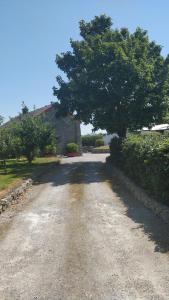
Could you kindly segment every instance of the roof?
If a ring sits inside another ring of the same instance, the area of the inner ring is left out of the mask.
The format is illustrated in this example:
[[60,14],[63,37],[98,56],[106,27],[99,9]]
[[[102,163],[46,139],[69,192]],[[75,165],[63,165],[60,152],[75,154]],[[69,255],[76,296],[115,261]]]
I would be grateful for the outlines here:
[[[46,113],[52,109],[53,109],[53,105],[51,104],[49,105],[47,105],[43,107],[36,109],[32,111],[28,112],[28,115],[35,117],[42,115],[42,114]],[[13,118],[12,118],[7,122],[2,125],[2,128],[4,125],[4,127],[8,126],[11,122],[19,121],[20,119],[23,115],[24,114],[21,114],[17,116]]]
[[47,112],[51,110],[53,107],[53,105],[51,104],[49,105],[47,105],[41,108],[39,108],[35,110],[28,113],[29,115],[34,116],[38,116],[42,115],[42,114]]

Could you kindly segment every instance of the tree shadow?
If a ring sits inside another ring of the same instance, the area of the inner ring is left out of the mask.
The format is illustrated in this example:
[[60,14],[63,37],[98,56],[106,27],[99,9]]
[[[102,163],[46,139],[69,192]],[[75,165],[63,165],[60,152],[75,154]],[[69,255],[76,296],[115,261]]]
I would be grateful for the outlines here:
[[157,216],[149,209],[145,207],[143,203],[139,202],[127,188],[123,186],[121,182],[114,176],[111,176],[111,178],[112,190],[116,193],[120,200],[125,206],[127,209],[125,213],[128,217],[132,219],[137,225],[138,223],[137,227],[133,228],[133,230],[141,229],[148,237],[148,240],[153,241],[155,245],[154,252],[159,252],[164,253],[169,252],[169,224],[166,224]]
[[100,161],[90,162],[86,161],[88,162],[81,162],[63,163],[59,165],[56,166],[56,168],[51,168],[50,171],[35,180],[34,182],[35,186],[37,184],[50,183],[54,186],[59,186],[67,184],[90,184],[94,182],[102,182],[106,180],[103,176],[103,170],[105,167],[105,163],[104,163]]

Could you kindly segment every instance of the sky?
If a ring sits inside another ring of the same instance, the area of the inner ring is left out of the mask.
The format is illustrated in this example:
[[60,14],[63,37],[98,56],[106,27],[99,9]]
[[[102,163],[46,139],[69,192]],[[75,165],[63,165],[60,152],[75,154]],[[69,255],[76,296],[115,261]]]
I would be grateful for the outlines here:
[[[165,57],[169,52],[169,37],[168,33],[169,23],[169,19],[168,15],[169,9],[169,0],[156,1],[152,0],[52,0],[0,0],[0,114],[6,118],[15,116],[21,109],[21,104],[23,100],[31,111],[35,105],[37,108],[48,104],[56,99],[53,95],[52,87],[57,83],[55,79],[57,75],[62,75],[55,63],[56,54],[70,50],[70,38],[75,39],[79,39],[79,31],[78,24],[80,20],[90,21],[93,17],[104,13],[112,17],[115,28],[126,27],[132,32],[139,26],[148,30],[150,38],[163,46],[162,52]],[[82,134],[91,132],[91,125],[82,127]]]

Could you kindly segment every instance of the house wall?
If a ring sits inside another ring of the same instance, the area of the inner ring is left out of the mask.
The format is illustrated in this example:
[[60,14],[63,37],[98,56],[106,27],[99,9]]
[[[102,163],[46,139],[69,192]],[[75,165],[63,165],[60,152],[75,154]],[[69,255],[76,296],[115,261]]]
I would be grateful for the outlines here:
[[79,145],[80,152],[82,147],[81,139],[81,135],[80,122],[72,117],[71,116],[63,117],[56,118],[56,112],[54,108],[51,108],[49,111],[45,112],[44,116],[46,121],[50,122],[53,126],[53,127],[56,131],[57,142],[58,146],[58,150],[59,154],[63,154],[65,153],[66,145],[73,142]]

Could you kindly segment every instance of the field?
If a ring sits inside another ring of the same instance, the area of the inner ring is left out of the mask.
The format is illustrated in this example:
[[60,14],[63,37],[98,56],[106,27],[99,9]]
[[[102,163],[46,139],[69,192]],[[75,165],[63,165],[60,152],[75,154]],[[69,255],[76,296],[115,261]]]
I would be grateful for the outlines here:
[[29,165],[27,161],[24,159],[17,161],[12,159],[7,161],[7,173],[4,172],[3,166],[4,165],[0,164],[0,197],[3,197],[7,192],[13,188],[18,186],[24,179],[31,178],[35,178],[48,167],[56,165],[59,161],[57,157],[43,157],[41,158],[37,158],[33,161],[31,165]]

